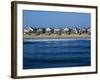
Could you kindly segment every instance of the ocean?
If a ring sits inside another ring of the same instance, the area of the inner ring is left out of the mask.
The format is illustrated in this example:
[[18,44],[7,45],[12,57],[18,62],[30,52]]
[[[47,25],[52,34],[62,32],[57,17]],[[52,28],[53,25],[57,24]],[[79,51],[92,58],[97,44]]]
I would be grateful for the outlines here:
[[73,67],[90,66],[91,64],[91,40],[89,39],[83,39],[79,38],[81,39],[33,39],[27,40],[26,38],[23,42],[23,69],[35,69],[48,68],[52,68],[69,67]]

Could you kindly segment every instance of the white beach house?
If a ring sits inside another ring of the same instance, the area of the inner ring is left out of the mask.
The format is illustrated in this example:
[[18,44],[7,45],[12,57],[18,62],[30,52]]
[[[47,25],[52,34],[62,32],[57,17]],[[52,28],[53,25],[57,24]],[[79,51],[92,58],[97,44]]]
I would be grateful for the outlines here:
[[70,29],[66,27],[66,29],[65,27],[62,31],[62,33],[67,34],[71,33],[70,32]]
[[87,30],[87,31],[90,36],[91,32],[91,30],[90,26]]
[[29,31],[34,31],[34,28],[33,27],[29,27]]
[[24,34],[30,33],[29,32],[29,30],[25,29],[24,30]]
[[79,30],[79,34],[82,34],[87,33],[87,29],[86,28],[82,28],[80,29]]
[[79,29],[77,28],[72,28],[71,33],[76,34],[80,33],[79,32]]
[[46,28],[45,31],[46,34],[49,35],[51,34],[51,30],[53,29],[49,28]]
[[43,30],[42,28],[38,28],[36,31],[36,35],[38,35],[42,34]]
[[61,29],[57,28],[54,29],[54,34],[62,35],[61,34]]

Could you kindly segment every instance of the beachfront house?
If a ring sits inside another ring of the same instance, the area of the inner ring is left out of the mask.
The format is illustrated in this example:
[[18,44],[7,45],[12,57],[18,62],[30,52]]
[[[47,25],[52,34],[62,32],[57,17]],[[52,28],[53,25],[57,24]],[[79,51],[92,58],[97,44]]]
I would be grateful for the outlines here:
[[29,27],[29,31],[34,31],[34,28],[33,27]]
[[62,30],[58,28],[55,28],[54,30],[54,34],[62,35],[60,34],[62,34]]
[[78,34],[79,33],[79,29],[77,28],[72,28],[71,31],[72,34]]
[[82,28],[80,29],[79,30],[79,34],[86,34],[87,33],[87,29],[86,28]]
[[66,34],[70,34],[70,28],[64,28],[62,31],[62,33]]
[[24,34],[28,34],[29,32],[29,30],[25,29],[24,30]]
[[38,28],[36,31],[36,35],[39,35],[43,33],[43,29],[42,28]]
[[91,32],[91,28],[89,28],[91,27],[87,28],[87,32],[90,36]]
[[38,28],[29,27],[29,33],[36,33],[37,29]]
[[52,33],[52,29],[50,28],[46,28],[45,31],[46,34],[49,35]]

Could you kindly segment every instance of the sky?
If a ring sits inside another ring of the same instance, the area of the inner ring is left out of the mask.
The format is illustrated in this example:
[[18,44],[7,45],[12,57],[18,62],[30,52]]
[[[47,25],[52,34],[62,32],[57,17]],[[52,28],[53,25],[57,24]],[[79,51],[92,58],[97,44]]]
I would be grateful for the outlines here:
[[91,25],[91,15],[90,13],[86,13],[72,12],[64,12],[50,11],[42,11],[28,10],[23,10],[23,25],[24,29],[28,29],[29,27],[40,28],[48,28],[46,27],[55,28],[62,28],[67,27],[71,28],[76,27],[80,28],[85,27],[90,27]]

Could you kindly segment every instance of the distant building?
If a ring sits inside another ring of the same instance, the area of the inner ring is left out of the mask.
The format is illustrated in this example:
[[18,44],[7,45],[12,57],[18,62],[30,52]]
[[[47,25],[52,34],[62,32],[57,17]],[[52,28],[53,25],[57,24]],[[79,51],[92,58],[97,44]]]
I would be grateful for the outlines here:
[[24,34],[30,33],[29,32],[29,30],[24,29]]
[[72,34],[78,34],[79,33],[79,29],[77,28],[72,28],[71,31]]
[[61,33],[61,29],[57,28],[55,29],[54,30],[54,34],[56,34],[61,35],[62,31]]
[[49,32],[51,31],[51,28],[46,28],[46,31]]
[[37,29],[38,28],[29,27],[29,33],[36,33]]
[[86,34],[87,33],[87,29],[86,28],[82,28],[80,29],[79,30],[79,34]]
[[87,32],[90,36],[91,32],[91,30],[90,26],[87,30]]
[[70,34],[70,28],[64,28],[62,31],[62,33],[66,34]]
[[34,31],[34,28],[33,27],[29,27],[29,31]]
[[36,35],[39,35],[43,33],[43,29],[42,28],[38,28],[36,31]]
[[50,35],[52,33],[52,29],[50,28],[46,28],[45,31],[46,34]]
[[67,27],[63,28],[39,28],[35,27],[37,28],[29,27],[27,31],[27,29],[24,30],[24,34],[32,34],[33,33],[37,35],[44,34],[50,35],[51,34],[55,34],[59,35],[64,34],[89,34],[90,36],[91,32],[91,28],[90,27],[86,28],[76,28],[78,27],[71,28]]

